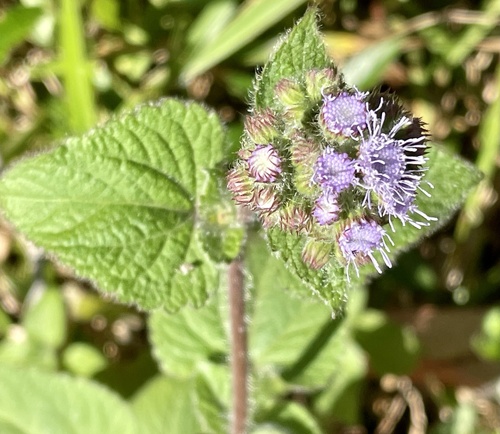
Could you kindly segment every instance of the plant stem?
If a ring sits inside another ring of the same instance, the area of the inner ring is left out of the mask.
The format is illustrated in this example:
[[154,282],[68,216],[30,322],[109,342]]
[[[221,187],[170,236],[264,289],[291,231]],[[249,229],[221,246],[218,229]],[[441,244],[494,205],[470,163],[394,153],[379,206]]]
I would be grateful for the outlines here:
[[232,386],[233,390],[232,397],[231,434],[242,434],[246,433],[248,392],[247,385],[247,372],[248,368],[247,355],[247,335],[245,319],[245,312],[243,266],[241,258],[236,258],[230,263],[228,271],[228,282],[231,336],[231,362]]

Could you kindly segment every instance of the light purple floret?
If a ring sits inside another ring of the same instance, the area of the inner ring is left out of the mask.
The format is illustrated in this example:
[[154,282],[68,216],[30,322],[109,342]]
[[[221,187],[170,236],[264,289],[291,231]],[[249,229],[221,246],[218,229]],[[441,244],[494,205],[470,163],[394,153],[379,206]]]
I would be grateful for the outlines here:
[[260,145],[253,151],[248,159],[249,171],[250,175],[258,181],[261,182],[274,182],[281,172],[281,159],[273,146],[269,144],[270,145]]
[[313,211],[313,215],[319,224],[320,225],[327,225],[332,223],[338,219],[338,215],[340,210],[337,199],[337,195],[333,193],[327,192],[320,195],[320,197],[316,200],[315,205]]
[[387,248],[384,238],[388,236],[384,229],[379,224],[372,220],[365,220],[363,219],[354,221],[343,230],[338,238],[338,244],[342,254],[347,262],[348,266],[352,263],[355,267],[357,275],[359,273],[357,265],[365,261],[368,257],[380,274],[382,271],[377,261],[373,255],[374,251],[379,251],[386,265],[390,268],[392,265],[386,252]]
[[359,172],[362,176],[361,186],[367,189],[364,204],[371,208],[371,192],[375,193],[379,200],[378,212],[381,217],[387,216],[400,219],[403,223],[408,222],[417,227],[424,225],[424,223],[415,222],[408,214],[416,212],[428,220],[432,219],[419,211],[413,203],[419,189],[423,191],[420,186],[424,172],[422,168],[427,160],[424,154],[425,146],[424,136],[404,140],[394,138],[397,132],[409,123],[409,119],[403,118],[387,133],[381,133],[384,118],[378,119],[375,113],[371,112],[372,121],[368,125],[369,135],[361,141],[359,148],[359,154],[356,165]]
[[343,135],[349,137],[353,135],[358,134],[366,127],[368,119],[368,111],[366,103],[364,101],[365,94],[356,91],[353,95],[344,91],[337,95],[325,95],[323,105],[321,109],[321,119],[324,123],[327,130],[333,133]]
[[315,164],[314,169],[313,181],[321,186],[325,192],[338,193],[344,190],[355,183],[355,163],[350,159],[346,153],[337,153],[331,148],[326,148],[322,155],[319,156]]

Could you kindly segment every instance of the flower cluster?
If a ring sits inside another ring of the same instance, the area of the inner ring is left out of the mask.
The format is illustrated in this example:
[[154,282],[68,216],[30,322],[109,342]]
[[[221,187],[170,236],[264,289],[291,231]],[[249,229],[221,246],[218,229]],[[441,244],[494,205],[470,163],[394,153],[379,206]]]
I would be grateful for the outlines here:
[[421,121],[405,111],[393,95],[377,91],[363,92],[348,86],[334,68],[309,71],[304,77],[287,78],[278,82],[275,89],[276,101],[268,108],[256,112],[246,118],[245,134],[239,154],[239,159],[228,174],[228,186],[236,202],[256,212],[265,227],[274,227],[304,236],[305,240],[302,258],[311,268],[322,268],[335,256],[345,264],[347,270],[351,264],[358,274],[360,265],[370,261],[380,273],[380,258],[387,267],[391,266],[387,241],[392,242],[386,228],[396,231],[395,220],[420,228],[433,219],[417,208],[416,197],[419,191],[429,194],[421,187],[426,168],[427,135]]

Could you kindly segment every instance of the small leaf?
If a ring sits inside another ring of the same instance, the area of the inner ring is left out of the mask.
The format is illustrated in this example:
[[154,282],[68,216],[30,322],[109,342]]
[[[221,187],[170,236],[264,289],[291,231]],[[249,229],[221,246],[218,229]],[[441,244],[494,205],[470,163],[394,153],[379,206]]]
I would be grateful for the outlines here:
[[91,377],[100,371],[106,368],[109,363],[103,353],[93,346],[82,342],[74,342],[65,348],[62,359],[63,366],[72,373],[85,377]]
[[195,217],[199,203],[199,195],[208,173],[223,157],[223,131],[217,116],[194,103],[188,104],[170,99],[142,106],[134,111],[113,119],[82,137],[72,138],[51,152],[22,161],[7,172],[0,184],[0,203],[7,217],[34,242],[54,254],[63,263],[74,269],[78,275],[95,280],[101,290],[115,295],[120,301],[136,303],[143,308],[163,307],[173,311],[187,304],[202,306],[210,291],[216,287],[218,273],[201,248],[195,228]]
[[254,92],[255,102],[255,108],[260,109],[273,106],[275,102],[275,93],[274,88],[278,81],[283,78],[298,77],[302,76],[306,71],[316,68],[320,69],[330,66],[331,62],[327,55],[326,48],[317,27],[316,20],[317,9],[311,8],[290,32],[280,43],[264,68],[261,75],[257,78]]
[[206,359],[223,360],[229,352],[227,339],[223,325],[225,319],[223,303],[218,299],[223,296],[220,290],[218,294],[214,294],[206,305],[198,309],[187,307],[175,315],[159,310],[152,313],[149,319],[150,338],[154,347],[153,352],[163,371],[169,374],[182,378],[194,376],[198,369]]
[[0,433],[38,433],[67,434],[110,433],[133,434],[137,433],[136,420],[126,403],[116,395],[103,387],[80,378],[75,379],[63,374],[47,373],[41,371],[16,369],[0,366],[0,424]]
[[259,423],[256,428],[252,431],[252,434],[284,434],[288,433],[301,434],[320,434],[323,432],[314,418],[304,406],[291,402],[284,404],[278,404],[266,414],[259,417]]
[[201,432],[195,401],[195,384],[194,379],[182,380],[166,376],[157,376],[140,389],[132,399],[131,404],[139,425],[141,434],[155,434],[159,433],[178,434],[188,434]]
[[66,338],[66,316],[63,298],[60,290],[54,288],[50,288],[42,292],[37,300],[29,300],[22,322],[31,339],[45,346],[56,349],[61,346]]

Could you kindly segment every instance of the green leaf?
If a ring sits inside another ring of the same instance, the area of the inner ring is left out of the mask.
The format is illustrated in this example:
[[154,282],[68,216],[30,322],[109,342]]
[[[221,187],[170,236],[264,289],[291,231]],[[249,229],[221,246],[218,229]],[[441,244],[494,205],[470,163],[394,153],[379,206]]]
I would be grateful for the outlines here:
[[274,24],[278,22],[289,13],[305,2],[305,0],[275,0],[271,2],[264,0],[247,1],[235,17],[219,34],[211,43],[202,46],[191,55],[182,72],[182,76],[185,81],[188,81],[235,53],[239,49],[254,39]]
[[200,307],[217,284],[218,272],[202,250],[195,228],[195,216],[200,205],[199,195],[210,176],[209,172],[223,157],[223,131],[217,116],[197,104],[168,99],[140,107],[134,111],[113,119],[83,137],[73,138],[51,152],[22,161],[7,172],[0,183],[0,203],[7,217],[30,239],[53,254],[63,263],[73,268],[78,275],[95,280],[101,290],[115,295],[120,301],[136,303],[143,308],[163,307],[173,312],[188,303]]
[[367,363],[366,358],[362,351],[353,339],[344,339],[338,356],[335,360],[334,373],[331,377],[325,389],[318,395],[314,401],[314,412],[319,416],[326,426],[331,426],[333,421],[337,422],[341,422],[348,425],[353,425],[360,423],[361,403],[362,383],[367,372]]
[[63,366],[68,370],[74,374],[86,377],[91,377],[108,366],[108,361],[101,351],[91,345],[80,342],[74,342],[65,348],[62,359]]
[[152,313],[149,319],[150,338],[154,347],[153,352],[163,371],[169,374],[183,378],[195,375],[202,363],[208,359],[217,360],[224,360],[229,351],[227,338],[223,325],[225,321],[225,297],[221,302],[222,290],[218,294],[214,294],[206,305],[198,309],[187,307],[175,315],[159,310]]
[[325,322],[331,319],[331,312],[327,307],[312,300],[311,293],[302,294],[310,297],[301,299],[290,295],[300,291],[291,287],[302,286],[300,282],[284,268],[283,263],[269,254],[263,240],[254,235],[248,245],[246,255],[248,268],[251,273],[254,291],[254,300],[252,320],[249,326],[249,343],[250,357],[258,369],[270,365],[274,365],[281,368],[286,368],[293,364],[302,353],[304,348],[319,331]]
[[290,32],[285,36],[272,55],[269,61],[264,68],[261,75],[257,78],[254,91],[254,98],[255,108],[259,109],[267,107],[273,107],[275,103],[275,95],[274,88],[278,81],[283,78],[296,77],[302,77],[306,71],[316,68],[324,68],[332,65],[328,57],[324,43],[317,27],[316,18],[317,12],[315,8],[310,8],[304,16]]
[[196,403],[199,413],[200,420],[204,428],[203,432],[216,434],[229,432],[228,425],[228,409],[230,401],[231,391],[230,375],[228,367],[224,365],[217,365],[210,363],[205,363],[201,365],[200,372],[196,380],[196,389],[197,399]]
[[359,285],[358,280],[352,278],[349,284],[343,267],[337,262],[331,261],[325,266],[319,270],[314,270],[308,267],[302,260],[302,250],[304,243],[304,238],[276,229],[270,229],[267,234],[271,249],[278,252],[280,257],[285,263],[290,271],[298,277],[307,289],[330,307],[334,313],[341,311],[344,307],[347,300],[349,286],[354,287]]
[[347,83],[357,86],[361,90],[369,89],[379,84],[387,68],[401,52],[405,40],[400,36],[391,38],[375,43],[353,56],[343,65],[342,72]]
[[178,434],[189,434],[201,432],[196,405],[194,392],[195,388],[195,383],[193,379],[182,380],[166,376],[159,376],[151,380],[137,392],[132,399],[131,404],[137,419],[141,434],[155,434],[159,433]]
[[323,432],[314,418],[303,406],[296,403],[291,402],[277,405],[266,414],[261,416],[258,424],[251,434],[284,434],[288,433],[301,434],[321,434]]
[[45,346],[56,349],[62,345],[66,338],[66,316],[63,297],[60,290],[55,288],[51,288],[42,292],[37,300],[28,300],[27,307],[23,319],[23,324],[27,332],[32,339]]
[[8,9],[0,21],[0,35],[3,35],[0,39],[0,66],[7,60],[8,53],[12,49],[25,38],[33,28],[36,22],[42,16],[42,10],[38,8],[28,8],[18,5]]
[[33,370],[22,370],[0,366],[0,382],[2,386],[0,390],[0,432],[7,434],[18,433],[82,434],[95,433],[111,433],[134,434],[138,433],[135,418],[126,403],[116,395],[103,387],[80,378],[75,379],[63,374],[49,373]]
[[422,186],[431,194],[431,198],[421,193],[417,197],[418,208],[427,215],[437,218],[437,221],[431,222],[429,226],[419,229],[409,225],[403,226],[399,223],[395,222],[395,232],[390,235],[396,245],[391,249],[390,257],[395,258],[399,252],[404,251],[424,237],[431,234],[448,222],[453,215],[464,202],[471,189],[482,179],[481,173],[471,164],[438,146],[432,146],[429,153],[429,170],[424,180],[430,182],[435,188],[428,188],[424,182]]
[[[371,365],[375,372],[380,375],[391,373],[398,375],[410,374],[415,367],[418,361],[420,346],[417,338],[414,332],[391,321],[382,313],[374,312],[381,319],[370,323],[366,320],[371,316],[372,312],[368,309],[360,320],[355,335],[356,339],[370,357]],[[397,357],[392,357],[387,355],[397,355]]]

